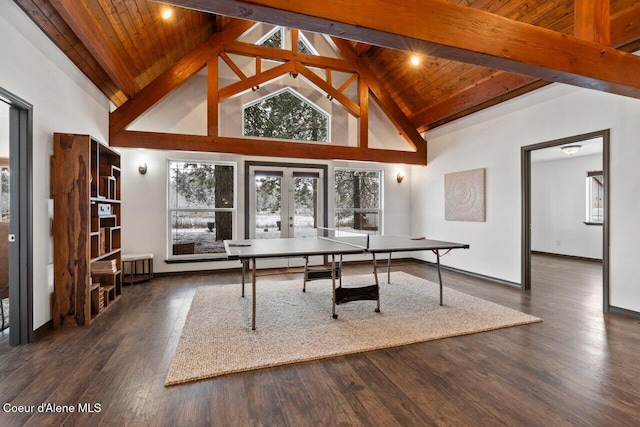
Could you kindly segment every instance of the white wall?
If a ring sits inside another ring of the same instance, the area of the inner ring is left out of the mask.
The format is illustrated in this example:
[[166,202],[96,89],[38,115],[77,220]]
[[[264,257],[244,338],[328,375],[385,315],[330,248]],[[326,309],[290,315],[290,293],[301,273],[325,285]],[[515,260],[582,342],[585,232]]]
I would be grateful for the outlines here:
[[[640,152],[637,136],[640,132],[640,100],[555,84],[435,129],[427,134],[429,166],[414,167],[412,193],[412,229],[414,234],[423,234],[436,238],[469,243],[471,247],[468,251],[455,251],[442,262],[457,268],[520,283],[521,265],[521,194],[520,147],[604,129],[611,129],[610,235],[610,303],[614,306],[640,312],[640,263],[635,262],[640,250],[637,244],[640,234],[637,219],[640,215],[640,170],[637,166]],[[486,182],[487,221],[482,224],[444,221],[444,173],[487,167]]]
[[[122,157],[122,244],[123,252],[136,253],[154,253],[154,271],[159,272],[168,272],[209,270],[239,267],[238,262],[219,261],[170,264],[165,263],[168,245],[167,228],[168,221],[166,209],[167,159],[192,159],[229,161],[237,163],[237,214],[236,218],[237,238],[244,238],[244,217],[245,213],[244,198],[244,165],[247,160],[292,163],[322,164],[328,166],[328,191],[329,226],[333,225],[334,192],[333,171],[335,167],[374,168],[383,170],[385,191],[383,203],[383,227],[386,234],[407,235],[410,231],[410,205],[411,176],[410,169],[401,165],[335,161],[312,161],[300,159],[252,157],[225,154],[137,149],[121,149]],[[148,171],[144,176],[138,173],[137,166],[140,161],[147,162]],[[407,175],[401,184],[397,183],[396,176],[401,169]]]
[[603,227],[585,225],[586,215],[586,172],[602,170],[602,155],[585,156],[567,157],[560,160],[532,163],[531,172],[531,249],[536,251],[598,259],[602,259],[602,241]]
[[53,289],[53,282],[50,221],[52,216],[49,197],[49,162],[54,132],[68,132],[90,134],[103,141],[107,142],[109,102],[98,90],[22,11],[13,1],[0,1],[0,57],[2,61],[0,68],[0,86],[29,103],[33,105],[33,317],[33,327],[37,328],[51,319],[51,296]]

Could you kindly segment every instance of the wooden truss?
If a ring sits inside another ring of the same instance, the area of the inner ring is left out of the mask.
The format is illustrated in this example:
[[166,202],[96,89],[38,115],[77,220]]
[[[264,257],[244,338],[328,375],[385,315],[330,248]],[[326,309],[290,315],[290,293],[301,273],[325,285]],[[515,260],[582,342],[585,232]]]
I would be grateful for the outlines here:
[[[226,27],[190,53],[110,114],[110,145],[118,147],[130,147],[155,149],[218,152],[260,156],[272,156],[278,152],[282,157],[324,159],[338,159],[426,165],[426,142],[409,119],[401,110],[366,65],[358,61],[358,52],[350,43],[338,38],[331,38],[343,58],[339,59],[306,54],[297,51],[297,43],[292,43],[292,51],[254,45],[237,41],[238,37],[249,29],[255,23],[242,20],[233,20]],[[287,74],[300,75],[359,120],[358,147],[324,144],[313,144],[280,140],[247,138],[219,137],[218,104],[226,99]],[[207,136],[134,131],[125,128],[168,94],[179,87],[200,71],[207,66]],[[373,97],[409,145],[408,151],[369,148],[368,141],[369,113],[369,96]],[[218,89],[218,61],[220,57],[238,77],[238,81]],[[255,74],[248,76],[232,61],[231,54],[255,58]],[[352,74],[347,80],[337,87],[332,83],[332,71]],[[357,84],[358,92],[357,102],[345,95],[344,91],[353,84]],[[265,59],[278,61],[281,65],[263,70],[261,64]],[[315,73],[310,67],[326,70],[324,78]],[[294,42],[298,35],[297,30],[291,30]]]

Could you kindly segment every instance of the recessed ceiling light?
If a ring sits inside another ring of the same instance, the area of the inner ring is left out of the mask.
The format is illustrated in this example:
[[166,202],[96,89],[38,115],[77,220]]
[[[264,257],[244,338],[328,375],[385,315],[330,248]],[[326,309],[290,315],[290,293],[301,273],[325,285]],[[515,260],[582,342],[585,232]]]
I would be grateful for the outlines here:
[[411,64],[415,66],[417,66],[420,62],[420,60],[418,56],[417,55],[413,55],[410,60]]
[[173,12],[172,9],[168,8],[162,12],[162,16],[165,20],[170,18],[171,17]]

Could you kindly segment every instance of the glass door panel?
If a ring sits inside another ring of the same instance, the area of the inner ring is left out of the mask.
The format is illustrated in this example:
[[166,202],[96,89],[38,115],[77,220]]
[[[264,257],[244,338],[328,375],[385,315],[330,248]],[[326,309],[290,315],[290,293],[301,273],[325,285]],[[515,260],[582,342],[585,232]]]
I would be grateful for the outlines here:
[[318,185],[319,177],[318,173],[293,173],[293,197],[290,203],[293,219],[293,237],[299,238],[310,237],[315,237],[317,234],[317,228],[319,224],[318,216],[319,208]]
[[282,219],[282,194],[283,176],[282,172],[274,171],[257,171],[255,175],[254,190],[255,188],[254,221],[253,238],[262,239],[286,237],[286,227],[282,227],[283,222]]

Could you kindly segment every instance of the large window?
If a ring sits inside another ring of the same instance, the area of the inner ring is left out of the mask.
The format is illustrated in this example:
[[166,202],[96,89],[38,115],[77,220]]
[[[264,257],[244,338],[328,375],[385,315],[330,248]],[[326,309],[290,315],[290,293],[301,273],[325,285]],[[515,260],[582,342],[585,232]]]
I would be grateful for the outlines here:
[[336,229],[361,231],[373,234],[381,234],[381,222],[382,211],[381,207],[382,181],[382,170],[348,169],[337,168],[334,173],[335,181],[335,225]]
[[179,161],[169,160],[168,165],[168,176],[169,248],[170,257],[214,257],[224,255],[223,239],[233,239],[236,213],[235,198],[235,164],[215,162],[191,161]]
[[248,136],[306,141],[328,142],[330,134],[330,115],[291,88],[288,87],[261,98],[243,107],[243,135]]

